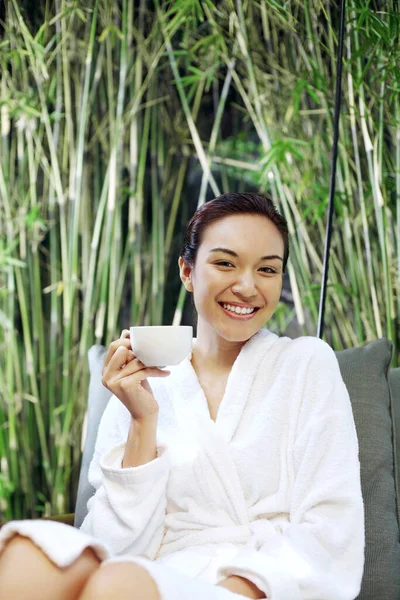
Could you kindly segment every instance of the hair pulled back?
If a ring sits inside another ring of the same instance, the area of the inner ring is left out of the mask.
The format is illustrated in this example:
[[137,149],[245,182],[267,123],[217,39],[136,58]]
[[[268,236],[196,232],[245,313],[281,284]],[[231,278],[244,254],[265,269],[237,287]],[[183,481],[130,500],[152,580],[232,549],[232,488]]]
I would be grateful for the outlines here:
[[203,238],[204,231],[210,224],[219,220],[227,216],[239,214],[257,214],[266,217],[274,224],[281,234],[284,242],[283,271],[284,273],[289,255],[289,242],[288,227],[286,219],[281,215],[275,207],[270,197],[264,194],[248,193],[225,193],[199,207],[188,223],[185,233],[183,244],[180,255],[190,267],[194,267],[198,250]]

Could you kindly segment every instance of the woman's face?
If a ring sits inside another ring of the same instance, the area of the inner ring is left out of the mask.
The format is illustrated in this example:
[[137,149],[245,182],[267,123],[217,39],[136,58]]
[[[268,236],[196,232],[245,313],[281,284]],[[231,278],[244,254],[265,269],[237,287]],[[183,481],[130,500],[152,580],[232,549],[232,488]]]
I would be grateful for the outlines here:
[[[279,231],[269,219],[263,216],[250,214],[241,214],[224,217],[208,226],[204,232],[202,242],[198,250],[195,266],[192,270],[181,257],[179,261],[181,279],[189,291],[193,292],[195,306],[198,314],[198,329],[216,333],[218,337],[230,342],[244,342],[260,330],[271,317],[277,307],[282,289],[283,279],[283,262],[284,246],[283,239]],[[256,309],[250,313],[242,314],[242,308]]]

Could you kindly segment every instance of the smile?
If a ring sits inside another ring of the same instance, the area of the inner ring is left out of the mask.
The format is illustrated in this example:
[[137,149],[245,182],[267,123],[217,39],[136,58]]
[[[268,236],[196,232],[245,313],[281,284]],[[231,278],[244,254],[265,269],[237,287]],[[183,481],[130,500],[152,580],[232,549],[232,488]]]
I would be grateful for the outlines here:
[[249,308],[234,306],[227,304],[223,303],[219,303],[224,312],[231,318],[238,320],[250,320],[259,309],[255,307]]

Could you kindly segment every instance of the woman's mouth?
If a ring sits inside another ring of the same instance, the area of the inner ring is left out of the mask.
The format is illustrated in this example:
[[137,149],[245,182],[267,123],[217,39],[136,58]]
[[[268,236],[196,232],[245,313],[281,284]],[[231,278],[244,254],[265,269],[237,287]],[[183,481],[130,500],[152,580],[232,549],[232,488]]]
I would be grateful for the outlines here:
[[219,301],[218,305],[219,304],[226,315],[233,319],[238,320],[246,321],[251,319],[259,309],[258,307],[248,308],[243,308],[225,303],[220,303]]

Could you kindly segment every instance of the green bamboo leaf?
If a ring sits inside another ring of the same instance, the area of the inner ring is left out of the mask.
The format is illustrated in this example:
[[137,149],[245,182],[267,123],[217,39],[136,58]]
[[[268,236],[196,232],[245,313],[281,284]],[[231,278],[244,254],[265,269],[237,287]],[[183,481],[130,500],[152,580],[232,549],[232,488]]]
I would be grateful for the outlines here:
[[278,139],[272,142],[270,149],[260,160],[260,164],[263,168],[264,171],[269,169],[274,165],[278,163],[288,163],[288,154],[292,155],[299,160],[304,160],[304,153],[300,152],[300,148],[304,148],[308,145],[306,141],[298,139],[288,138],[283,139]]
[[0,261],[0,266],[1,268],[14,266],[15,267],[22,268],[26,268],[27,267],[26,263],[18,259],[10,257],[3,257]]
[[30,395],[32,394],[26,394],[26,393],[22,395],[22,399],[26,400],[34,404],[37,404],[38,402],[38,398],[34,396]]
[[[77,17],[82,23],[86,23],[87,19],[84,10],[80,8],[77,4],[72,4],[74,5],[66,6],[64,5],[62,10],[52,18],[49,21],[49,25],[51,26],[55,24],[60,21],[67,21],[67,19],[73,17]],[[89,14],[92,12],[92,9],[85,9]]]
[[99,43],[103,43],[109,36],[114,41],[116,37],[123,41],[124,37],[122,32],[115,24],[111,24],[104,28],[104,29],[98,38]]
[[[192,46],[187,50],[191,55],[196,55],[200,52],[211,50],[216,51],[218,56],[218,49],[221,45],[221,37],[216,33],[212,33],[209,35],[205,36],[199,40]],[[187,54],[186,50],[184,53],[185,57]]]
[[46,229],[46,224],[45,220],[41,217],[40,216],[41,208],[38,204],[30,210],[25,217],[25,224],[29,227],[27,228],[31,229],[36,225],[38,225]]

